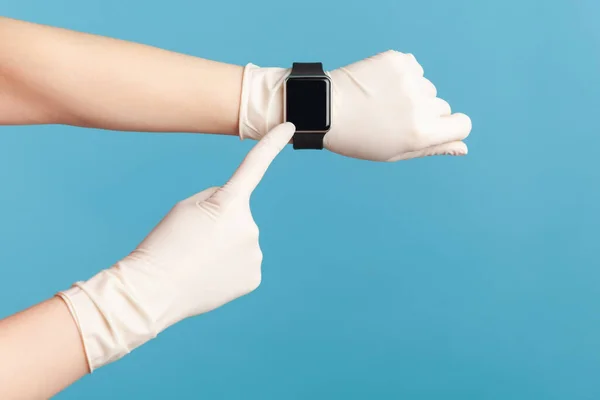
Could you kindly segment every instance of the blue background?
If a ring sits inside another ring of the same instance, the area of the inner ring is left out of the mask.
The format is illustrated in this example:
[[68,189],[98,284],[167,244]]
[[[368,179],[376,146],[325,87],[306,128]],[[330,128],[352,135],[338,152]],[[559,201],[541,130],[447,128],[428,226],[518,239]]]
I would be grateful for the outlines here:
[[[303,0],[303,8],[285,1],[85,0],[0,0],[3,15],[140,42],[230,63],[285,67],[295,60],[321,60],[331,69],[391,48],[414,53],[444,99],[473,118],[469,157],[425,159],[382,165],[344,158],[328,152],[296,153],[287,148],[277,160],[253,198],[253,211],[262,233],[264,282],[257,292],[209,314],[182,323],[119,362],[99,370],[60,394],[57,399],[487,399],[600,399],[600,270],[598,236],[600,213],[598,110],[600,106],[600,3],[592,0],[319,1]],[[0,128],[0,316],[7,316],[105,268],[130,251],[175,203],[193,193],[225,181],[252,144],[234,138],[204,135],[119,133],[57,126],[6,127]]]

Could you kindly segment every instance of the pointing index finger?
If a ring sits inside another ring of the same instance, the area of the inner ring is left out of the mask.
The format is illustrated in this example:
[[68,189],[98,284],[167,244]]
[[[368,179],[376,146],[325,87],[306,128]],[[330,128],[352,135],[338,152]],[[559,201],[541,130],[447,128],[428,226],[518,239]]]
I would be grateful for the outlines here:
[[238,168],[230,179],[227,185],[234,190],[249,195],[253,192],[262,179],[268,168],[275,158],[290,141],[295,131],[295,127],[290,121],[277,126],[267,133],[250,151],[246,156]]

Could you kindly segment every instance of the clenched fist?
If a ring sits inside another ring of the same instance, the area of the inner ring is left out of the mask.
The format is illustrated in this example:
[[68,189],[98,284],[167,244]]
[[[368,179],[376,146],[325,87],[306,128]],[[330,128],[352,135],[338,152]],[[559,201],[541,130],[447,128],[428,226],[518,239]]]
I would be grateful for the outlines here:
[[[346,156],[375,161],[395,161],[432,155],[465,155],[468,147],[462,142],[471,132],[471,122],[468,116],[460,113],[452,114],[450,105],[443,99],[438,98],[435,86],[425,78],[423,68],[411,54],[405,54],[395,51],[388,51],[329,72],[332,83],[332,129],[325,135],[324,145],[327,149]],[[291,70],[282,68],[262,68],[249,64],[245,68],[240,113],[240,137],[259,140],[271,127],[283,122],[283,84]]]

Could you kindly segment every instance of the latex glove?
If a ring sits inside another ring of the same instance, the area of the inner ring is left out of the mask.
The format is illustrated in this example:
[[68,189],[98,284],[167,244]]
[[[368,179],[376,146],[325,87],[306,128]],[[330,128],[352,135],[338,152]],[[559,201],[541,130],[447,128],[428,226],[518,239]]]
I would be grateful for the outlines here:
[[69,306],[80,331],[91,371],[121,357],[175,323],[189,317],[204,313],[251,292],[260,285],[262,255],[258,240],[259,232],[251,213],[249,203],[251,193],[258,184],[272,161],[290,140],[295,130],[290,122],[273,129],[251,150],[232,177],[223,187],[207,189],[177,204],[138,247],[129,255],[112,267],[99,273],[86,282],[78,282],[71,288],[59,294]]
[[[413,56],[395,51],[388,51],[328,73],[332,82],[332,128],[324,137],[324,148],[346,156],[376,161],[394,161],[431,155],[467,155],[467,147],[462,141],[470,134],[471,122],[468,116],[459,113],[451,115],[451,107],[447,102],[437,97],[436,87],[423,76],[423,69]],[[261,68],[249,63],[245,69],[243,82],[239,124],[240,138],[260,139],[269,128],[283,122],[283,84],[291,69],[280,68]]]

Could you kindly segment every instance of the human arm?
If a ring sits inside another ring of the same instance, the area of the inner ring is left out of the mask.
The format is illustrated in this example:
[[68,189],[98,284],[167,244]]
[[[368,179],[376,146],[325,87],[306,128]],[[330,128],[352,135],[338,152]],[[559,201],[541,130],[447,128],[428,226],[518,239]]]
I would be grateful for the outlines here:
[[45,124],[63,124],[123,131],[203,132],[238,135],[238,114],[242,81],[242,67],[198,58],[136,43],[0,17],[0,125]]
[[[413,55],[390,50],[328,72],[332,83],[331,128],[324,137],[324,147],[341,155],[368,160],[390,162],[434,155],[467,155],[467,146],[463,141],[471,132],[471,120],[466,114],[452,112],[449,103],[437,96],[437,89],[424,75],[424,70]],[[290,69],[278,68],[262,68],[249,64],[244,71],[242,99],[240,111],[240,138],[260,139],[270,128],[283,120],[283,101],[284,83]]]
[[49,398],[52,394],[57,393],[88,372],[88,368],[81,339],[75,323],[66,305],[59,298],[55,297],[0,321],[0,399],[19,400],[40,399]]
[[[271,128],[283,122],[283,84],[291,69],[277,67],[261,68],[249,63],[244,67],[216,62],[163,50],[149,46],[4,18],[0,18],[0,124],[43,124],[56,123],[117,130],[220,133],[258,140]],[[395,161],[437,154],[465,155],[468,147],[462,142],[470,133],[471,121],[465,114],[452,114],[449,103],[437,97],[436,87],[425,78],[423,68],[412,55],[389,51],[328,72],[332,82],[332,127],[324,139],[325,148],[346,156],[377,161]]]
[[275,128],[253,148],[227,183],[221,187],[209,188],[178,203],[134,251],[111,267],[59,294],[62,300],[57,297],[0,322],[0,399],[36,399],[47,398],[82,377],[85,373],[117,360],[181,320],[210,311],[255,290],[261,282],[262,253],[258,239],[259,231],[250,211],[250,196],[271,163],[292,137],[295,128],[289,123]]

